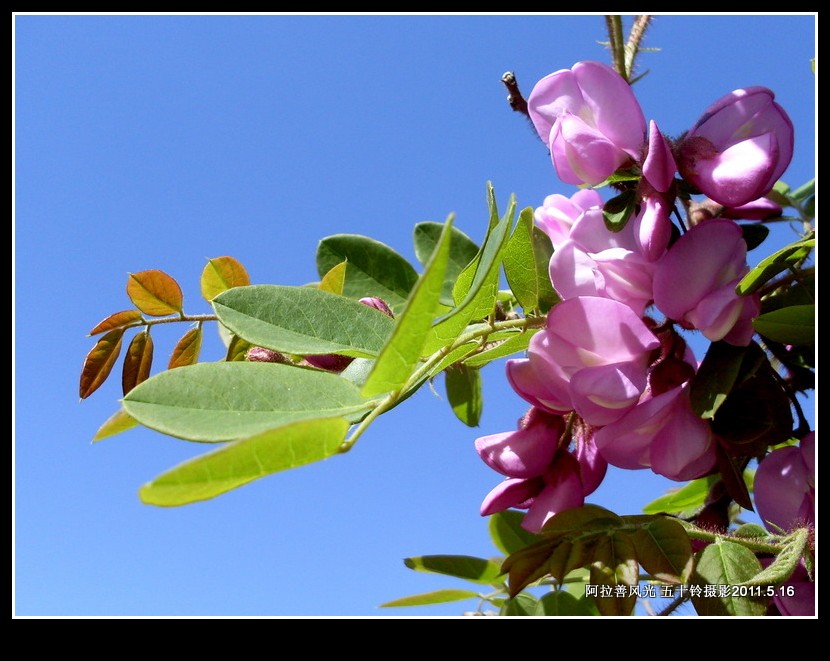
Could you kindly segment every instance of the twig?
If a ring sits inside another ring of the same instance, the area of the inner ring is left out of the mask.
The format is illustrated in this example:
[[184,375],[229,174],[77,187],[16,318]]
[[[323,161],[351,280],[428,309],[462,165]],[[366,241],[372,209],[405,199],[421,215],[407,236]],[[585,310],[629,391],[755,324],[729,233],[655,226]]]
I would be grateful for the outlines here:
[[520,90],[514,73],[509,71],[503,74],[501,80],[508,92],[507,100],[512,110],[523,114],[530,119],[529,115],[527,102]]

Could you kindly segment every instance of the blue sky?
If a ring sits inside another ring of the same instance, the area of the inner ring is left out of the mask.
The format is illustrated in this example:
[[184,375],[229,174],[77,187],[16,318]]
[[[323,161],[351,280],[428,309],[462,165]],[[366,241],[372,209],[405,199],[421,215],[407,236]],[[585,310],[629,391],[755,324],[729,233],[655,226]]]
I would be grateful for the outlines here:
[[[157,267],[180,280],[188,313],[210,312],[199,294],[199,275],[207,258],[230,254],[245,264],[254,282],[300,285],[316,279],[314,255],[318,239],[336,233],[366,234],[386,243],[414,261],[413,224],[457,213],[457,226],[479,241],[486,224],[485,183],[491,179],[502,207],[513,191],[521,207],[539,205],[546,194],[574,192],[557,180],[546,151],[524,120],[509,110],[499,77],[514,70],[525,94],[541,76],[584,59],[608,61],[602,16],[18,16],[14,18],[15,58],[14,312],[15,614],[26,616],[83,616],[456,615],[471,602],[389,612],[376,606],[395,597],[460,585],[452,579],[413,573],[401,563],[405,556],[438,553],[493,555],[478,504],[499,479],[474,453],[475,436],[512,429],[526,406],[508,387],[499,363],[484,369],[485,401],[480,430],[457,423],[443,397],[443,380],[379,420],[349,454],[256,482],[212,501],[172,510],[144,506],[136,498],[139,485],[205,448],[139,429],[91,446],[90,439],[121,398],[117,375],[88,400],[78,403],[78,374],[93,341],[85,334],[107,314],[130,307],[124,290],[128,273]],[[796,126],[795,158],[783,179],[795,186],[809,179],[815,170],[815,84],[808,60],[815,55],[815,16],[657,16],[646,43],[662,50],[642,55],[641,66],[652,71],[634,87],[645,113],[671,136],[688,129],[711,102],[737,87],[763,85],[773,89]],[[673,484],[647,472],[613,471],[590,501],[624,513],[634,513]],[[154,330],[157,362],[162,365],[184,328]],[[210,336],[203,357],[220,357],[219,339]],[[771,246],[792,240],[790,228],[779,226]]]

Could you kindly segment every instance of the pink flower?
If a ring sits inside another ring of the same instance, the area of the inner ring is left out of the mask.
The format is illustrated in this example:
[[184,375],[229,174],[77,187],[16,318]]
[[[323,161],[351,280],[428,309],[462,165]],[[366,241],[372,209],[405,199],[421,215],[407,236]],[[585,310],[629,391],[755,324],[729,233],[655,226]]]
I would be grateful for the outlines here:
[[537,83],[528,99],[528,112],[540,137],[549,146],[554,166],[561,180],[571,184],[598,184],[622,166],[641,157],[645,138],[646,123],[642,111],[628,83],[611,68],[598,62],[578,62],[571,70],[563,69],[548,75]]
[[666,193],[674,180],[674,175],[677,171],[677,166],[671,150],[671,146],[659,130],[656,123],[652,120],[649,125],[649,141],[648,152],[642,166],[643,174],[648,183],[657,191],[661,193]]
[[620,419],[598,430],[595,434],[597,447],[602,455],[610,464],[627,469],[650,468],[654,472],[674,480],[683,481],[699,477],[709,472],[716,462],[715,446],[709,425],[692,412],[689,396],[688,384],[652,397],[647,397]]
[[590,189],[584,189],[577,192],[570,198],[560,194],[547,195],[542,205],[535,210],[534,214],[535,222],[550,238],[554,248],[557,249],[568,237],[574,223],[588,210],[601,212],[603,201],[598,192]]
[[654,301],[658,308],[671,319],[683,323],[686,327],[699,329],[709,341],[724,340],[734,345],[747,346],[753,334],[752,319],[760,312],[760,302],[757,295],[741,297],[735,293],[735,286],[749,270],[746,261],[746,245],[739,227],[732,220],[712,219],[695,226],[678,239],[658,262],[653,282]]
[[788,531],[799,526],[815,524],[815,432],[810,432],[801,441],[800,445],[780,448],[767,455],[760,463],[755,476],[754,488],[756,508],[760,517],[773,532]]
[[763,196],[769,191],[790,163],[793,152],[793,126],[787,114],[774,100],[774,93],[765,87],[751,87],[733,91],[710,106],[678,146],[679,170],[684,178],[693,184],[703,193],[724,206],[737,207]]
[[720,211],[718,215],[724,218],[748,220],[765,220],[778,217],[782,215],[783,211],[782,207],[768,198],[761,197],[746,204],[735,207],[723,207]]
[[599,454],[589,434],[575,433],[576,447],[574,452],[557,448],[559,437],[564,429],[562,417],[551,416],[532,408],[519,431],[480,438],[476,442],[477,450],[488,465],[508,475],[522,474],[503,481],[486,496],[481,506],[481,514],[485,516],[513,507],[529,510],[521,525],[528,530],[538,532],[549,518],[564,510],[582,506],[585,498],[598,487],[605,475],[607,464]]
[[646,386],[650,354],[661,344],[630,307],[613,300],[595,297],[579,297],[563,301],[554,307],[548,315],[546,328],[536,334],[531,341],[527,358],[507,361],[507,375],[515,391],[533,405],[552,413],[563,413],[574,410],[590,425],[604,425],[618,419],[637,403]]
[[571,226],[568,238],[556,248],[550,262],[550,276],[554,287],[561,298],[566,299],[582,296],[596,296],[621,301],[641,316],[653,297],[652,284],[655,267],[652,256],[660,256],[665,252],[671,230],[668,217],[659,205],[662,197],[648,197],[639,214],[633,217],[620,232],[612,232],[606,228],[600,207],[592,207],[584,211]]

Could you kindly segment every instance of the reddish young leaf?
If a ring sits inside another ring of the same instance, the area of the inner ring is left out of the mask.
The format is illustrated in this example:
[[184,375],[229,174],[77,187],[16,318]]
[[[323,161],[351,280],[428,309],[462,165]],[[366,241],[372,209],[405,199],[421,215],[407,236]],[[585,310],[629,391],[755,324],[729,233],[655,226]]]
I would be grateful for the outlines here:
[[85,359],[81,374],[79,392],[81,399],[85,399],[101,386],[109,375],[120,352],[124,330],[122,327],[109,332],[101,338],[87,355]]
[[124,360],[122,372],[122,389],[124,396],[140,383],[146,380],[150,375],[153,353],[153,341],[148,331],[145,330],[135,335],[129,346]]
[[201,326],[188,330],[175,346],[168,364],[168,369],[172,369],[183,366],[195,364],[198,360],[202,341],[202,331]]
[[182,312],[183,298],[181,289],[175,279],[160,270],[148,270],[133,274],[129,274],[127,286],[127,294],[135,305],[141,312],[153,316],[162,316]]
[[113,313],[99,323],[89,332],[89,337],[118,328],[124,328],[132,324],[141,320],[141,314],[139,310],[132,309]]
[[230,288],[250,285],[249,275],[243,265],[231,256],[223,256],[217,258],[209,259],[201,275],[201,291],[204,298],[209,302],[217,295]]

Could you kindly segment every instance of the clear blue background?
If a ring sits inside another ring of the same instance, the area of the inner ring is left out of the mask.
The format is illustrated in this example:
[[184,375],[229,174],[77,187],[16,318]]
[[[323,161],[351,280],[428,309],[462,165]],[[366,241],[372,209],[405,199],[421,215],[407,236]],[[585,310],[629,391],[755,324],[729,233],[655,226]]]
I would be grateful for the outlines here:
[[[537,206],[548,193],[574,191],[557,180],[545,149],[520,115],[510,112],[499,77],[513,69],[526,95],[539,77],[582,59],[608,60],[602,16],[310,17],[252,16],[18,16],[15,20],[15,318],[14,322],[15,582],[14,612],[19,615],[453,615],[476,606],[472,602],[397,611],[377,609],[382,602],[412,593],[462,585],[453,579],[410,572],[401,559],[430,553],[493,554],[478,504],[500,478],[480,461],[471,445],[477,435],[512,429],[527,406],[507,387],[501,364],[484,370],[485,404],[480,430],[457,423],[443,398],[443,378],[376,423],[350,454],[256,482],[212,501],[172,510],[141,505],[137,486],[205,448],[139,429],[90,446],[95,429],[118,408],[119,376],[79,404],[78,377],[84,356],[95,343],[85,335],[105,315],[131,307],[124,291],[128,273],[157,267],[176,277],[183,287],[187,312],[210,312],[197,287],[205,258],[232,254],[246,265],[255,283],[302,284],[316,279],[314,256],[318,239],[341,232],[371,235],[414,260],[410,234],[415,223],[457,213],[457,226],[480,241],[486,221],[485,182],[492,179],[502,208],[513,191],[521,206]],[[784,178],[795,187],[814,175],[815,84],[808,60],[815,54],[815,16],[659,16],[646,42],[662,51],[642,55],[641,66],[652,72],[634,87],[647,116],[672,136],[689,128],[709,103],[735,88],[762,84],[773,89],[796,125],[796,155]],[[631,514],[673,484],[649,473],[613,471],[590,501]],[[157,365],[164,365],[183,325],[154,329]],[[221,345],[211,332],[202,357],[219,359]],[[790,228],[779,226],[776,242],[792,240]]]

